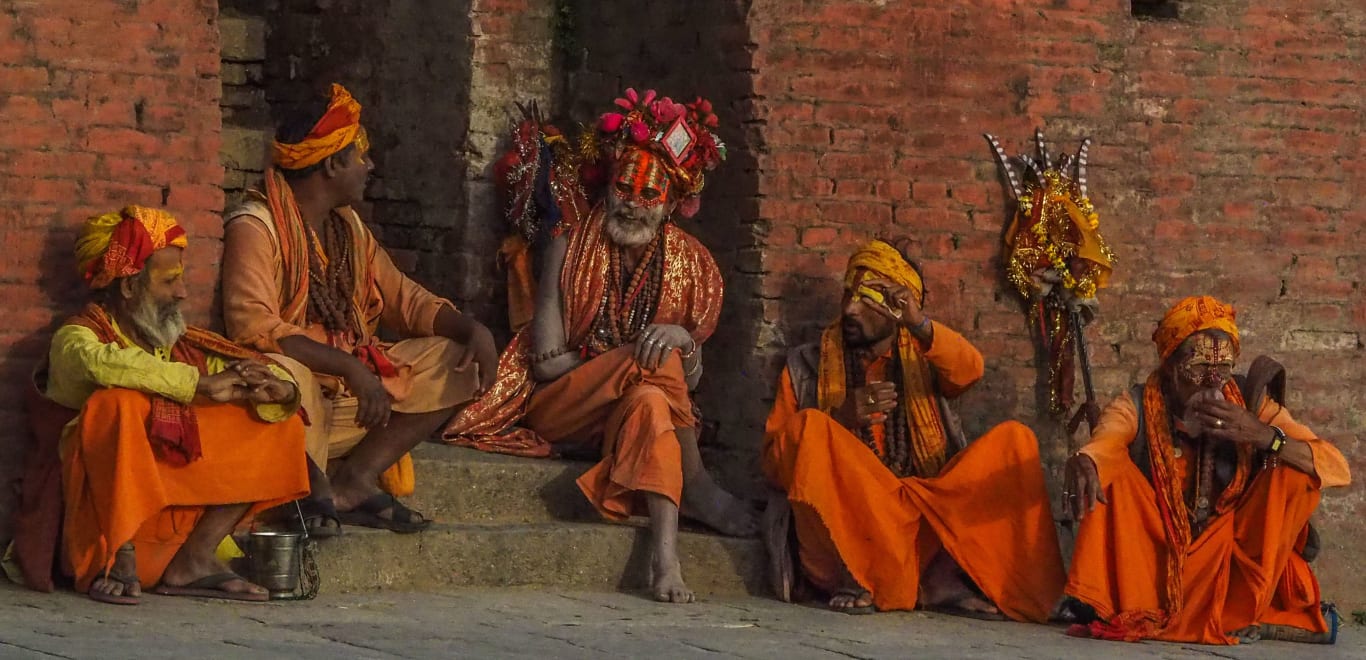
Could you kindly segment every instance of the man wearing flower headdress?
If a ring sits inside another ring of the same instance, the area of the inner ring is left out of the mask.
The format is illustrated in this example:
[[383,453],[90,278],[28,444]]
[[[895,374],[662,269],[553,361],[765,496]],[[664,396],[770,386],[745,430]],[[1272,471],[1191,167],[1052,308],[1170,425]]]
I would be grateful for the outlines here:
[[[133,206],[87,220],[76,243],[76,259],[95,300],[56,331],[50,349],[45,399],[72,412],[75,420],[65,426],[59,446],[65,511],[62,527],[63,562],[78,588],[100,602],[136,605],[143,588],[155,586],[155,593],[264,601],[268,592],[228,570],[214,555],[219,544],[243,519],[266,508],[301,497],[308,492],[303,423],[296,413],[300,392],[283,369],[213,333],[185,325],[178,306],[187,296],[182,255],[187,243],[186,233],[169,213],[151,208]],[[30,585],[42,582],[52,563],[24,567]]]
[[[317,484],[306,516],[315,535],[337,534],[333,521],[410,533],[424,529],[432,522],[395,499],[412,492],[415,483],[408,452],[440,427],[455,410],[492,382],[498,356],[489,329],[401,273],[352,207],[362,200],[372,167],[366,133],[360,122],[361,107],[342,86],[334,84],[326,107],[308,106],[280,127],[272,144],[272,162],[266,172],[264,189],[227,214],[222,275],[225,323],[232,338],[278,358],[298,378],[311,424],[308,429],[308,454],[316,464],[327,468],[330,478]],[[377,339],[380,328],[407,338],[392,344]]]
[[1260,638],[1329,639],[1333,631],[1320,606],[1319,586],[1306,560],[1312,557],[1309,521],[1324,488],[1348,485],[1350,470],[1340,451],[1294,420],[1283,404],[1283,371],[1265,356],[1254,361],[1246,377],[1233,374],[1240,347],[1234,308],[1209,296],[1184,298],[1167,312],[1153,335],[1162,363],[1142,384],[1108,404],[1089,442],[1066,465],[1064,498],[1074,519],[1081,520],[1066,593],[1082,605],[1072,609],[1084,620],[1069,631],[1073,635],[1133,641],[1143,639],[1222,644]]
[[[870,240],[847,262],[842,317],[823,332],[820,342],[791,350],[765,431],[763,472],[784,494],[770,499],[765,534],[774,563],[774,584],[783,600],[790,599],[798,571],[813,586],[830,594],[829,608],[851,614],[920,607],[973,617],[1045,622],[1062,591],[1063,571],[1035,436],[1025,425],[1005,421],[969,445],[946,401],[967,391],[983,374],[983,357],[963,336],[924,313],[925,289],[920,271],[904,253],[910,244]],[[791,554],[789,530],[795,531],[797,553]]]
[[[710,253],[693,237],[669,221],[676,213],[688,217],[697,211],[706,173],[724,159],[724,146],[711,131],[718,122],[704,99],[687,105],[629,89],[616,103],[620,111],[604,114],[582,154],[571,153],[562,135],[530,118],[516,130],[514,150],[499,165],[499,179],[510,183],[508,212],[513,225],[533,241],[545,243],[534,316],[505,349],[493,391],[458,415],[444,431],[449,442],[494,451],[539,457],[588,450],[600,461],[577,481],[580,489],[603,516],[614,521],[645,512],[651,518],[653,595],[662,602],[690,602],[695,597],[684,582],[676,549],[678,515],[693,517],[727,534],[752,535],[756,522],[746,506],[716,485],[703,467],[697,445],[696,420],[691,393],[702,373],[702,346],[716,328],[722,299],[722,279]],[[606,175],[603,201],[590,205],[587,195]],[[550,194],[537,202],[538,181]]]

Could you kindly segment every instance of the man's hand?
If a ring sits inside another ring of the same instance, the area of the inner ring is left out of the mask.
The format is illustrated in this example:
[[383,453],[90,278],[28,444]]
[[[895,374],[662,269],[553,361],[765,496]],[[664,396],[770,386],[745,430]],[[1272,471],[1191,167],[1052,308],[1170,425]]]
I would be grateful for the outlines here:
[[1205,436],[1221,441],[1248,444],[1260,449],[1267,449],[1271,443],[1274,433],[1270,426],[1262,423],[1258,417],[1244,407],[1221,399],[1206,399],[1194,404],[1195,415],[1202,425]]
[[214,402],[223,403],[241,400],[245,398],[247,383],[236,371],[229,369],[218,374],[200,377],[196,389],[196,395],[205,397]]
[[487,327],[480,323],[471,332],[470,343],[467,347],[467,354],[472,362],[478,365],[480,385],[477,394],[481,395],[492,387],[496,379],[499,356],[492,333]]
[[832,414],[837,422],[849,429],[862,428],[884,421],[888,413],[897,407],[898,401],[896,386],[890,382],[876,382],[857,388],[846,395],[844,403]]
[[882,293],[885,298],[885,308],[875,304],[869,305],[874,309],[884,314],[907,329],[924,326],[925,316],[912,291],[906,287],[884,279],[872,278],[863,281],[863,284]]
[[355,419],[358,426],[369,429],[386,426],[391,414],[391,400],[379,377],[372,373],[357,359],[354,366],[344,378],[348,389],[358,400],[358,407]]
[[1065,466],[1063,501],[1065,514],[1072,520],[1080,522],[1086,514],[1094,510],[1097,503],[1109,504],[1101,489],[1099,475],[1094,461],[1091,457],[1078,452],[1068,459]]
[[246,383],[245,399],[253,403],[262,404],[282,404],[297,400],[298,390],[294,383],[277,377],[266,365],[254,360],[241,360],[230,365],[230,369],[236,371]]
[[659,324],[646,327],[637,340],[635,354],[636,361],[643,369],[652,370],[659,368],[671,350],[691,350],[697,346],[687,330],[677,325]]

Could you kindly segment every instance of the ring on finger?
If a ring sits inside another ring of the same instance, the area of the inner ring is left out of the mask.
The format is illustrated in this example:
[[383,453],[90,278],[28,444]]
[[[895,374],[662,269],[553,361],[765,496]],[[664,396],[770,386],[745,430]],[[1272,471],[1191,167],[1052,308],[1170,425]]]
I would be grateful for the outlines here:
[[1223,428],[1225,424],[1223,420],[1221,419],[1216,419],[1214,422],[1214,426],[1218,428]]

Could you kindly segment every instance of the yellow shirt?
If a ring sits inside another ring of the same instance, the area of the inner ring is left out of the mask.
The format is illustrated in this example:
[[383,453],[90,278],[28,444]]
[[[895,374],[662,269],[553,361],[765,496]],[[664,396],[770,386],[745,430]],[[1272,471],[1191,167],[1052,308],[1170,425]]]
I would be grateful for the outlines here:
[[[133,344],[111,318],[114,331],[131,346],[124,348],[115,343],[102,343],[93,331],[83,326],[71,324],[60,327],[53,337],[49,355],[49,374],[46,396],[58,404],[77,410],[81,409],[88,398],[101,388],[126,388],[164,397],[183,404],[189,404],[194,400],[199,380],[199,371],[195,366],[172,361],[169,348],[157,348],[153,354]],[[254,411],[260,420],[273,423],[285,420],[295,413],[300,404],[297,396],[295,402],[254,404]],[[226,369],[230,361],[220,355],[208,354],[206,359],[208,374],[216,374]],[[287,371],[275,365],[268,365],[272,372],[281,379],[294,382]]]

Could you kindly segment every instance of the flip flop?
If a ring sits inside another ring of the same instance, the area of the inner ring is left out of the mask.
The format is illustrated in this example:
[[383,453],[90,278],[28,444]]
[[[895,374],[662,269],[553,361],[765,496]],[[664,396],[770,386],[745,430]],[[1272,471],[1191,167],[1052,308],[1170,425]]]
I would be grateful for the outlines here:
[[[140,597],[134,596],[109,594],[93,591],[93,585],[91,590],[86,593],[93,600],[104,603],[123,605],[136,605],[140,603]],[[137,575],[125,575],[112,572],[103,577],[124,585],[125,594],[129,587],[141,583]]]
[[234,580],[246,580],[235,572],[224,572],[203,577],[182,586],[159,585],[153,589],[153,593],[160,595],[217,599],[251,602],[265,602],[269,600],[269,593],[232,592],[217,588],[225,583]]
[[310,498],[306,498],[299,501],[299,509],[303,517],[303,523],[309,536],[316,539],[334,538],[342,534],[342,523],[330,500],[325,501]]
[[[429,519],[415,520],[413,510],[403,505],[398,499],[387,493],[377,493],[364,501],[353,509],[348,511],[338,512],[338,518],[342,524],[384,529],[402,534],[416,533],[427,529],[433,522]],[[380,515],[384,510],[391,510],[391,515],[387,518]]]
[[[876,609],[875,605],[871,604],[864,606],[855,606],[844,608],[838,608],[826,605],[832,611],[852,615],[862,615],[875,613]],[[859,588],[841,588],[836,590],[832,594],[832,598],[835,596],[848,596],[853,597],[856,603],[861,597],[868,596],[871,600],[871,592],[865,589]]]

